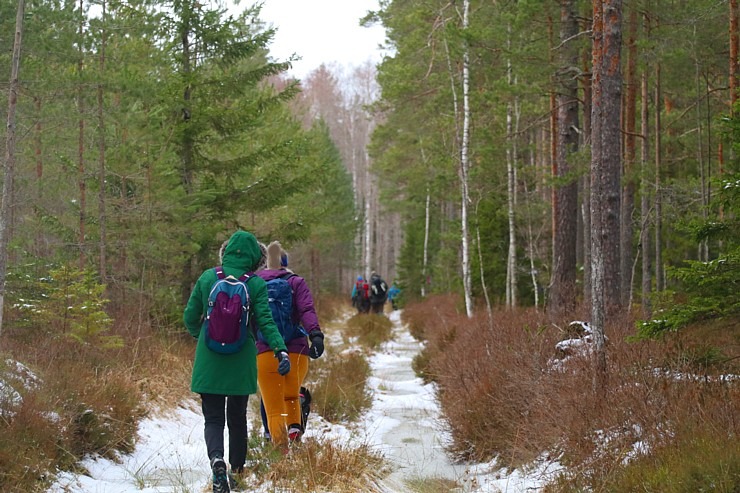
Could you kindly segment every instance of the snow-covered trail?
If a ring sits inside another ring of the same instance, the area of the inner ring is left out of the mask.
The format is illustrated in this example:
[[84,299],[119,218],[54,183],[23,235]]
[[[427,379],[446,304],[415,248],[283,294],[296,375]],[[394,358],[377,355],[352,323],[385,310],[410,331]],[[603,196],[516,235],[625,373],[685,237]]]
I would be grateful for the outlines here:
[[412,360],[423,348],[401,325],[399,311],[389,314],[393,325],[393,340],[383,345],[381,350],[371,358],[372,375],[369,384],[373,391],[373,406],[364,421],[370,443],[374,443],[391,463],[394,470],[383,484],[389,491],[398,492],[405,491],[404,483],[408,480],[439,479],[443,478],[457,483],[463,481],[467,472],[467,466],[453,464],[443,449],[448,438],[439,419],[439,409],[432,385],[426,385],[415,374],[412,368]]
[[[458,485],[457,491],[461,493],[528,493],[540,491],[546,479],[552,479],[553,464],[544,462],[525,472],[517,470],[506,472],[494,463],[461,465],[452,463],[443,450],[449,436],[440,418],[433,385],[425,385],[412,371],[412,359],[423,348],[401,324],[399,311],[390,313],[395,338],[386,344],[371,358],[372,377],[369,382],[373,396],[373,405],[360,422],[348,425],[328,423],[317,415],[310,416],[307,437],[370,444],[382,453],[394,470],[380,485],[385,493],[409,493],[408,480],[448,480]],[[203,434],[203,421],[198,399],[186,400],[178,409],[156,414],[140,422],[138,432],[139,437],[133,453],[119,456],[116,461],[98,457],[85,459],[81,464],[89,474],[60,473],[46,493],[202,493],[210,491],[210,473]],[[261,433],[254,429],[254,403],[250,399],[249,433]],[[252,493],[268,493],[270,489],[266,486]]]
[[393,325],[393,340],[384,344],[371,360],[373,375],[369,382],[373,390],[373,405],[364,422],[371,443],[376,444],[395,468],[393,472],[383,483],[386,493],[404,493],[409,491],[407,480],[436,482],[440,480],[447,480],[456,485],[455,493],[535,493],[543,488],[547,480],[551,480],[559,469],[559,465],[548,460],[538,462],[525,470],[508,471],[497,465],[495,460],[489,463],[471,464],[454,463],[445,452],[445,445],[450,439],[446,424],[441,419],[433,383],[425,385],[412,369],[413,358],[422,350],[422,344],[411,336],[409,330],[401,323],[399,310],[389,314]]

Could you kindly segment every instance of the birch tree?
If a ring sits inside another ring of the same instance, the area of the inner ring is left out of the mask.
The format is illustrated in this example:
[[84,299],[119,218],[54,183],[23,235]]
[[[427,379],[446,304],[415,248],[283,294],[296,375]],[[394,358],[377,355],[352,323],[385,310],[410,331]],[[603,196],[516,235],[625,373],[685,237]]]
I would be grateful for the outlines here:
[[[516,197],[516,160],[517,156],[516,137],[514,126],[514,114],[517,109],[517,97],[513,95],[514,101],[508,100],[506,114],[506,155],[507,177],[507,212],[508,234],[508,245],[506,269],[506,306],[510,308],[516,306],[517,302],[516,275],[516,224],[515,219]],[[511,88],[516,84],[513,71],[511,59],[507,59],[507,83]],[[511,51],[511,28],[510,24],[507,28],[507,42],[509,51]]]
[[[470,251],[469,215],[470,194],[469,187],[469,174],[470,170],[469,153],[470,128],[469,75],[469,48],[467,41],[463,41],[462,86],[462,111],[459,110],[457,91],[457,78],[447,39],[443,38],[444,44],[452,98],[455,137],[459,147],[458,170],[458,177],[460,189],[461,257],[461,270],[463,285],[463,291],[467,317],[473,317],[473,309]],[[462,26],[463,32],[469,27],[469,0],[463,1]],[[457,124],[461,117],[462,125]]]
[[[473,316],[469,236],[468,225],[469,185],[468,181],[470,166],[469,158],[470,124],[471,117],[469,88],[470,82],[470,58],[469,47],[466,40],[463,53],[463,78],[462,82],[463,100],[463,124],[460,155],[461,208],[462,275],[466,312],[469,318]],[[469,25],[470,0],[463,0],[463,31],[467,29]]]
[[428,264],[429,234],[430,232],[430,222],[431,218],[430,203],[431,195],[429,189],[427,189],[425,204],[424,234],[423,245],[422,274],[421,296],[426,297],[427,274]]

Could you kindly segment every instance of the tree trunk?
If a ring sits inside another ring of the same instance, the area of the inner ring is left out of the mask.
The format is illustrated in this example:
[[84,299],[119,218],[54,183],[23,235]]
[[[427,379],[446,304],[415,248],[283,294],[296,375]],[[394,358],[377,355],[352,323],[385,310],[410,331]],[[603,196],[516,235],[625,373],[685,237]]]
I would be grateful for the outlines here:
[[655,194],[654,215],[655,245],[655,291],[660,292],[664,290],[662,258],[662,200],[660,171],[662,158],[661,153],[661,70],[660,63],[657,63],[655,70],[655,139],[654,144],[655,148],[654,153],[655,167],[654,186]]
[[80,253],[79,262],[81,270],[85,268],[86,260],[85,248],[86,240],[86,187],[84,151],[84,136],[85,132],[84,107],[84,96],[82,76],[83,73],[84,57],[83,49],[84,23],[85,18],[83,0],[80,0],[79,6],[80,12],[79,39],[79,50],[78,71],[79,83],[77,93],[77,103],[79,119],[78,124],[78,177],[79,199],[79,233],[78,238]]
[[[739,10],[738,9],[738,0],[729,0],[729,80],[730,102],[730,114],[733,119],[735,115],[735,107],[738,96],[737,92],[738,80],[737,74],[738,68],[738,54],[740,47],[740,35],[738,25]],[[718,172],[721,176],[724,172],[724,157],[722,148],[723,146],[720,141],[718,156]],[[724,220],[724,207],[720,204],[719,215],[720,220]],[[730,155],[732,158],[734,147],[730,145]]]
[[635,170],[636,144],[636,105],[638,89],[637,68],[637,46],[636,42],[638,22],[638,15],[637,6],[633,4],[630,8],[627,45],[628,49],[626,84],[627,92],[625,100],[624,123],[624,178],[621,217],[620,242],[620,274],[621,282],[622,306],[629,307],[632,303],[632,277],[634,224],[633,220],[634,204],[636,192]]
[[[43,168],[42,137],[43,133],[42,118],[42,106],[41,97],[37,95],[34,99],[35,112],[36,112],[34,130],[35,177],[36,181],[35,194],[36,204],[42,204],[41,199],[44,193],[43,182],[42,184],[43,174]],[[45,250],[42,230],[39,228],[36,235],[36,240],[33,246],[33,252],[36,256],[41,257],[45,256],[47,252]],[[40,216],[39,212],[36,213]]]
[[605,260],[602,241],[602,231],[604,227],[601,213],[602,203],[602,141],[603,125],[602,75],[603,43],[603,6],[601,0],[593,0],[593,24],[592,85],[592,126],[591,130],[592,146],[590,195],[591,261],[591,323],[596,348],[595,353],[595,366],[594,385],[598,388],[603,388],[600,384],[606,376],[606,363],[604,329],[605,314]]
[[[463,96],[462,125],[461,131],[458,123],[460,114],[458,106],[455,73],[447,40],[444,37],[444,45],[452,95],[453,113],[455,120],[455,129],[456,141],[459,146],[459,152],[458,177],[460,181],[461,201],[460,215],[461,227],[461,253],[462,259],[461,266],[466,314],[469,318],[473,316],[473,307],[471,277],[468,216],[469,192],[468,174],[469,170],[469,159],[468,152],[470,129],[469,84],[469,50],[467,42],[463,42],[462,86]],[[463,16],[462,23],[463,31],[467,29],[469,24],[469,14],[470,4],[469,0],[463,0]]]
[[[516,174],[515,137],[513,128],[514,108],[514,103],[510,101],[507,105],[506,125],[507,137],[506,159],[507,165],[507,212],[509,245],[507,255],[506,294],[506,306],[510,308],[516,306],[517,302],[516,281],[516,237],[515,214]],[[514,85],[511,63],[509,59],[507,62],[507,74],[509,87]]]
[[602,174],[602,190],[604,194],[602,198],[602,233],[606,298],[607,316],[611,317],[619,312],[621,303],[620,258],[619,242],[620,238],[621,183],[622,160],[620,111],[622,99],[621,50],[622,32],[621,34],[622,0],[603,0],[604,50],[602,80],[602,97],[603,107],[601,132]]
[[620,124],[621,88],[621,0],[594,0],[593,57],[593,126],[592,137],[593,145],[591,187],[592,298],[591,312],[595,346],[597,388],[603,389],[606,379],[605,323],[608,317],[616,314],[620,299],[619,270],[619,233],[621,150]]
[[35,156],[37,188],[37,199],[41,198],[42,189],[41,180],[43,176],[43,165],[42,142],[42,121],[41,112],[42,105],[40,97],[35,97],[34,102],[36,113],[36,122],[34,126],[34,138]]
[[427,278],[428,264],[428,252],[430,229],[430,191],[428,186],[427,191],[425,205],[425,222],[424,237],[423,254],[422,275],[421,296],[423,299],[426,295],[426,287],[428,282]]
[[[99,81],[97,89],[98,119],[99,129],[99,213],[98,222],[99,220],[99,251],[100,255],[99,264],[99,274],[103,283],[107,281],[106,238],[106,202],[105,198],[106,182],[106,166],[105,153],[106,149],[104,107],[104,91],[103,84]],[[100,72],[100,80],[105,72],[105,59],[106,37],[105,27],[106,17],[106,1],[102,0],[102,25],[101,42],[99,58]]]
[[560,32],[561,44],[559,78],[560,90],[557,103],[557,132],[555,160],[553,168],[553,176],[555,183],[553,195],[553,275],[549,308],[552,313],[567,313],[575,310],[576,298],[576,259],[578,203],[578,182],[573,167],[570,163],[571,156],[578,151],[578,74],[573,71],[578,65],[578,51],[574,40],[578,33],[578,21],[576,16],[574,0],[562,0],[561,5]]
[[730,109],[731,115],[734,115],[734,107],[737,100],[737,84],[738,80],[737,76],[739,40],[738,17],[738,0],[729,0],[729,35],[730,39],[729,54],[729,78],[730,100]]
[[641,181],[641,213],[640,248],[642,255],[641,294],[641,308],[642,316],[645,320],[651,316],[650,298],[651,292],[651,256],[649,228],[650,224],[650,192],[649,168],[649,122],[648,103],[649,95],[647,66],[642,75],[641,88]]
[[477,249],[479,265],[479,272],[481,279],[481,286],[483,291],[486,304],[486,308],[489,320],[489,328],[493,331],[493,325],[492,306],[489,295],[485,279],[483,258],[481,244],[480,229],[476,223],[476,229]]
[[371,179],[369,169],[365,168],[365,203],[364,214],[365,218],[364,227],[364,254],[363,265],[365,278],[369,280],[371,272],[374,268],[372,265],[373,251],[373,204],[373,188],[371,185]]
[[[181,174],[180,178],[186,195],[192,195],[193,189],[194,143],[190,134],[186,129],[183,133],[183,140],[180,153]],[[191,51],[190,36],[192,9],[191,4],[183,4],[182,19],[180,29],[182,51],[182,71],[187,81],[191,72]],[[188,255],[183,264],[181,287],[181,299],[183,306],[187,304],[192,286],[192,258]],[[182,124],[187,126],[192,116],[191,99],[191,89],[189,81],[183,91],[183,97]]]
[[[702,113],[702,100],[704,99],[701,95],[701,70],[699,56],[695,51],[694,56],[696,103],[695,108],[696,112],[697,146],[696,144],[697,162],[699,167],[700,187],[700,191],[702,206],[702,218],[705,223],[708,217],[708,206],[709,206],[707,190],[708,186],[703,138],[704,134],[704,129]],[[708,259],[708,241],[706,238],[701,240],[699,245],[698,260],[706,262]],[[696,26],[693,27],[694,40],[696,43]],[[707,99],[710,97],[706,93]]]
[[[558,291],[561,287],[555,286],[558,281],[556,280],[558,267],[555,262],[556,254],[556,236],[559,205],[558,207],[557,183],[551,179],[550,191],[551,213],[550,235],[553,261],[548,289],[549,294],[547,304],[551,309],[559,305],[561,296]],[[548,152],[550,167],[550,177],[554,178],[557,174],[558,164],[557,160],[558,144],[558,111],[557,106],[558,102],[555,75],[551,75],[550,80],[549,103],[549,147]],[[554,30],[552,17],[548,15],[548,43],[549,61],[551,66],[555,67],[554,54]]]
[[16,121],[15,117],[19,90],[19,76],[25,4],[25,0],[18,0],[13,50],[11,64],[11,73],[8,90],[8,103],[6,132],[5,159],[3,167],[3,181],[2,196],[0,208],[0,336],[3,329],[3,317],[6,286],[6,278],[8,267],[8,247],[9,241],[8,224],[13,204],[13,189],[15,162],[16,140]]
[[[461,148],[460,169],[461,189],[462,193],[461,202],[462,266],[462,271],[466,313],[470,319],[473,315],[473,310],[469,245],[468,217],[469,189],[468,177],[470,164],[469,157],[470,124],[471,116],[469,90],[469,48],[466,41],[463,53],[463,124]],[[470,0],[463,0],[463,31],[468,30],[469,22]]]
[[[535,264],[535,237],[532,225],[532,214],[527,212],[527,254],[529,258],[530,270],[530,277],[532,282],[532,286],[534,298],[534,306],[539,311],[540,299],[540,291],[538,279],[538,271]],[[523,184],[525,200],[525,207],[528,211],[531,207],[531,199],[527,184],[527,180],[523,180]],[[536,156],[535,158],[536,149],[531,148],[529,153],[530,157],[530,168],[536,168]]]
[[[590,306],[591,300],[591,274],[592,270],[591,247],[590,176],[586,175],[579,180],[581,202],[580,217],[582,230],[578,237],[582,246],[582,251],[583,272],[582,276],[583,284],[583,298],[585,306]],[[581,79],[583,90],[583,128],[582,143],[593,147],[592,130],[592,72],[593,68],[588,65],[593,55],[585,48],[582,54],[582,71],[584,75]],[[584,19],[582,28],[584,32],[591,28]],[[590,15],[583,13],[582,18],[587,19]]]

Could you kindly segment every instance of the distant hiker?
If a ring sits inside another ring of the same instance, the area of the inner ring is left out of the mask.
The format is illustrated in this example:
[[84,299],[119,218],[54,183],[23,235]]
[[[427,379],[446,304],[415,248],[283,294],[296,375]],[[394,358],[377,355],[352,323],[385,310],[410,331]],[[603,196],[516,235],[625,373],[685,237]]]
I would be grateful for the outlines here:
[[400,289],[396,286],[396,282],[394,280],[391,286],[388,291],[388,299],[391,303],[393,310],[397,310],[397,298],[400,293]]
[[388,293],[388,287],[385,281],[380,276],[380,275],[373,271],[371,275],[370,283],[370,291],[369,296],[371,312],[375,314],[383,314],[384,305],[387,299]]
[[368,283],[363,276],[358,276],[353,288],[351,297],[353,306],[357,309],[358,313],[368,313],[370,309],[370,301],[369,297],[370,287]]
[[[200,394],[205,425],[204,432],[207,451],[213,474],[213,493],[230,492],[230,481],[244,469],[247,449],[247,424],[246,415],[248,396],[257,391],[257,350],[252,333],[243,332],[249,329],[251,321],[256,321],[274,355],[275,365],[282,374],[288,374],[291,366],[287,348],[272,318],[268,302],[266,282],[252,272],[260,263],[262,255],[258,242],[252,234],[244,231],[236,231],[221,249],[219,267],[205,270],[196,282],[184,312],[184,324],[190,334],[198,339],[192,373],[191,390]],[[229,470],[224,459],[224,427],[227,422],[229,431]],[[222,289],[215,300],[211,300],[211,293]],[[230,323],[236,320],[236,334]],[[233,289],[234,295],[228,296],[227,289]]]
[[257,341],[258,354],[257,358],[259,386],[264,406],[267,423],[266,430],[274,446],[287,450],[288,445],[300,440],[305,430],[305,423],[302,417],[301,394],[302,385],[308,371],[309,359],[318,359],[324,352],[324,335],[320,328],[311,293],[305,280],[288,269],[288,256],[279,242],[275,241],[267,246],[267,268],[256,273],[267,282],[273,316],[287,346],[292,370],[289,374],[284,376],[278,372],[277,364],[270,354],[268,344],[261,340],[259,331]]

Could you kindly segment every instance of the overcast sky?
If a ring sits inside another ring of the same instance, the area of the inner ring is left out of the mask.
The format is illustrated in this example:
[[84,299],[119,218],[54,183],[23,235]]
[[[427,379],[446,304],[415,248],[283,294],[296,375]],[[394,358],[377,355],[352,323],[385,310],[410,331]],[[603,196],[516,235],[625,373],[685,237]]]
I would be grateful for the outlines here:
[[[384,41],[384,32],[381,26],[366,28],[359,26],[359,20],[369,11],[378,9],[378,0],[264,0],[261,18],[278,29],[270,49],[272,56],[278,60],[284,60],[294,53],[303,58],[294,63],[291,75],[301,78],[322,64],[338,63],[346,67],[359,66],[369,59],[376,63],[381,60],[381,51],[377,48]],[[239,11],[243,10],[246,6],[254,4],[257,0],[241,0]]]

